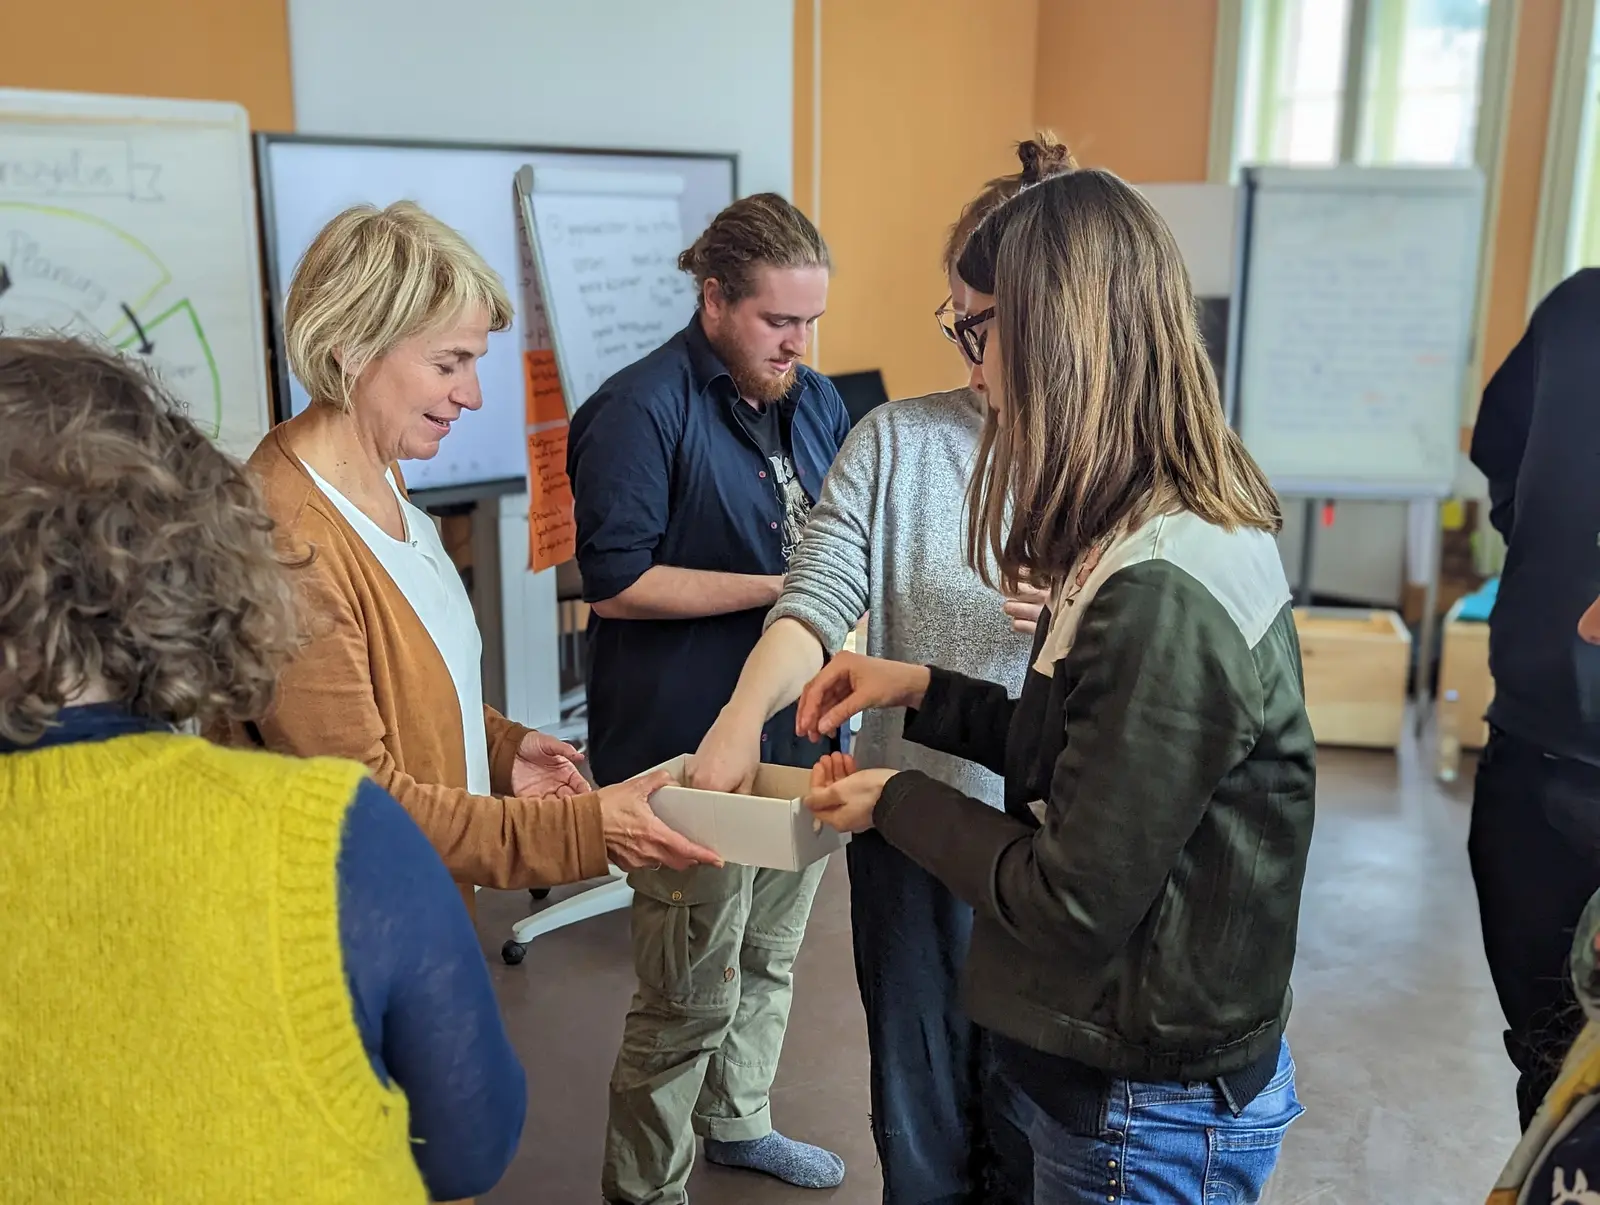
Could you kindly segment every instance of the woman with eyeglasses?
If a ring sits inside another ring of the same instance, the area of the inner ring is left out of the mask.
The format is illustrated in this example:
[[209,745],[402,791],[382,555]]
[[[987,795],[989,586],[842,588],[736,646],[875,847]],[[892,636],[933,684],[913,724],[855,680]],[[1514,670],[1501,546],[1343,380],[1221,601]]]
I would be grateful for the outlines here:
[[[855,428],[837,458],[790,564],[782,596],[769,615],[767,632],[746,663],[735,694],[695,756],[695,780],[714,789],[736,789],[750,780],[760,759],[762,724],[796,698],[827,655],[837,653],[863,613],[868,616],[867,644],[876,656],[941,662],[1019,689],[1026,661],[1027,637],[1043,598],[1018,581],[1009,600],[966,567],[961,506],[984,424],[982,399],[967,388],[878,406]],[[941,884],[877,836],[868,834],[847,848],[857,976],[868,1024],[872,1129],[883,1172],[885,1205],[1008,1205],[1032,1200],[1026,1140],[1006,1118],[983,1044],[956,997],[973,912]],[[1020,171],[990,181],[965,209],[947,238],[944,260],[952,295],[936,314],[949,340],[968,308],[967,287],[953,272],[955,258],[978,221],[1025,186],[1073,166],[1065,148],[1045,134],[1019,145]],[[867,716],[855,746],[866,765],[916,768],[998,808],[1002,803],[1001,780],[986,769],[902,742],[897,717]]]
[[957,271],[974,295],[955,329],[973,363],[972,385],[989,403],[977,476],[968,497],[968,563],[1009,583],[1026,574],[1053,584],[1020,700],[1002,685],[941,667],[839,655],[802,692],[796,723],[815,739],[866,708],[905,708],[904,740],[987,766],[1005,777],[1004,812],[920,770],[853,769],[840,754],[820,765],[810,807],[842,832],[873,832],[976,908],[962,998],[992,1041],[1031,1142],[1036,1203],[1257,1201],[1299,1107],[1284,1029],[1313,808],[1315,760],[1290,597],[1273,537],[1281,524],[1275,494],[1226,421],[1200,334],[1187,274],[1171,231],[1140,194],[1109,172],[1080,169],[1025,190],[979,225],[960,256]]

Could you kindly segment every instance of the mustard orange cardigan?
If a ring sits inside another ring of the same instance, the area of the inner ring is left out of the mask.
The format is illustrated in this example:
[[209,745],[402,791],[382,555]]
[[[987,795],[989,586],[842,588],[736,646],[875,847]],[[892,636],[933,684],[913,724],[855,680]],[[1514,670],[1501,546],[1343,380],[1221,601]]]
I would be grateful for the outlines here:
[[528,729],[484,707],[493,796],[474,795],[466,789],[466,766],[459,703],[447,666],[421,621],[366,544],[317,487],[278,429],[270,432],[248,462],[257,475],[284,554],[294,565],[311,553],[310,563],[291,569],[302,609],[307,642],[280,679],[272,710],[260,723],[234,726],[225,738],[232,744],[259,743],[274,751],[300,756],[335,756],[359,761],[415,818],[457,881],[502,888],[552,885],[605,875],[608,864],[598,796],[516,798],[511,793],[511,772],[518,746]]

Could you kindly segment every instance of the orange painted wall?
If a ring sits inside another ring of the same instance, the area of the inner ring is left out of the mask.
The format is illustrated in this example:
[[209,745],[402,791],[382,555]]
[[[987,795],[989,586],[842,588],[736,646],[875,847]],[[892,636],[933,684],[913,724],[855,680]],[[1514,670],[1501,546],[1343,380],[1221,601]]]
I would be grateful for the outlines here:
[[[941,0],[823,0],[822,227],[836,253],[834,295],[818,358],[830,372],[881,366],[894,396],[947,386],[960,378],[960,365],[947,363],[927,312],[931,294],[943,295],[936,266],[940,239],[961,205],[983,179],[1011,167],[1009,144],[1038,127],[1054,129],[1087,164],[1106,166],[1136,182],[1204,180],[1206,174],[1217,0],[986,0],[984,7]],[[1483,362],[1486,375],[1497,366],[1524,329],[1560,17],[1556,0],[1531,0],[1520,5]],[[808,212],[812,199],[812,1],[795,0],[795,195]]]
[[0,86],[231,101],[245,105],[255,129],[290,130],[294,127],[286,0],[70,0],[0,0],[5,12],[0,22],[5,44],[28,48],[26,53],[7,54]]
[[[938,332],[931,314],[947,294],[940,263],[944,239],[961,208],[988,178],[1015,168],[1013,143],[1032,132],[1039,0],[824,0],[822,23],[822,228],[836,261],[828,312],[820,334],[820,363],[829,373],[881,367],[892,397],[954,387],[966,379],[959,357]],[[796,74],[809,109],[810,13],[797,13]],[[808,206],[810,193],[810,138],[803,142],[797,94],[795,195]],[[796,8],[810,10],[810,0],[797,0]]]
[[[1011,145],[1041,127],[1054,129],[1086,163],[1108,166],[1134,180],[1203,180],[1206,166],[1216,0],[986,0],[982,6],[955,0],[824,0],[822,6],[821,227],[834,253],[836,269],[817,360],[829,372],[881,367],[892,396],[907,396],[960,383],[964,371],[934,328],[930,313],[945,293],[938,261],[948,227],[985,179],[1015,168]],[[795,0],[794,196],[809,214],[813,197],[813,0]]]
[[1035,120],[1065,140],[1082,164],[1109,168],[1133,182],[1203,181],[1206,176],[1217,1],[1207,0],[1040,0],[1037,46]]
[[1501,190],[1491,260],[1490,295],[1483,356],[1485,379],[1497,368],[1524,330],[1528,316],[1529,292],[1544,158],[1561,21],[1561,5],[1551,0],[1519,3],[1518,27],[1505,146],[1501,170]]

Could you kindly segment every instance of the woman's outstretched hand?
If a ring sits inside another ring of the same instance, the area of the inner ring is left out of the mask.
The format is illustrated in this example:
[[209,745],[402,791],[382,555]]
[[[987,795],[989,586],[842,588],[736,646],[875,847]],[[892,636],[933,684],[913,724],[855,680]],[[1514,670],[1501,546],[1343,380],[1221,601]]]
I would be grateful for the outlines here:
[[841,832],[856,833],[872,828],[872,815],[884,785],[896,772],[891,770],[858,771],[854,759],[846,753],[831,753],[820,760],[813,769],[810,792],[804,802],[818,819]]
[[653,813],[649,801],[655,791],[672,783],[673,779],[666,771],[658,770],[631,780],[598,790],[607,851],[611,861],[626,871],[667,868],[682,871],[699,864],[723,867],[723,860],[715,852],[688,839],[670,828]]
[[855,759],[851,754],[840,752],[825,754],[813,767],[810,784],[813,792],[830,786],[856,773],[858,768]]
[[570,744],[537,731],[529,731],[520,743],[511,772],[512,794],[521,797],[553,794],[564,797],[585,793],[591,789],[575,764],[582,759],[582,754]]
[[842,724],[858,713],[873,708],[920,706],[931,677],[929,668],[842,652],[833,657],[804,689],[797,704],[796,734],[816,742],[835,733]]

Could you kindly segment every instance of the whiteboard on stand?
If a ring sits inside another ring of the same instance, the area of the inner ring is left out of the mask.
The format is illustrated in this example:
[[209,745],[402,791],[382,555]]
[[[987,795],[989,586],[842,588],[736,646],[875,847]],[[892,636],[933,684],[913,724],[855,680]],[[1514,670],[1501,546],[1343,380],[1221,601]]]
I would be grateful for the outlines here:
[[235,456],[247,457],[267,431],[270,413],[255,191],[247,113],[235,104],[9,90],[0,90],[0,330],[8,334],[67,333],[112,345],[150,365],[200,428]]
[[659,347],[686,325],[695,310],[695,294],[676,261],[684,243],[679,198],[685,184],[680,176],[526,167],[519,172],[518,185],[529,211],[541,291],[569,412],[577,409],[615,373]]
[[1234,419],[1244,442],[1280,493],[1315,497],[1436,498],[1448,496],[1456,480],[1461,413],[1471,346],[1483,203],[1483,181],[1476,169],[1252,168],[1242,188]]

